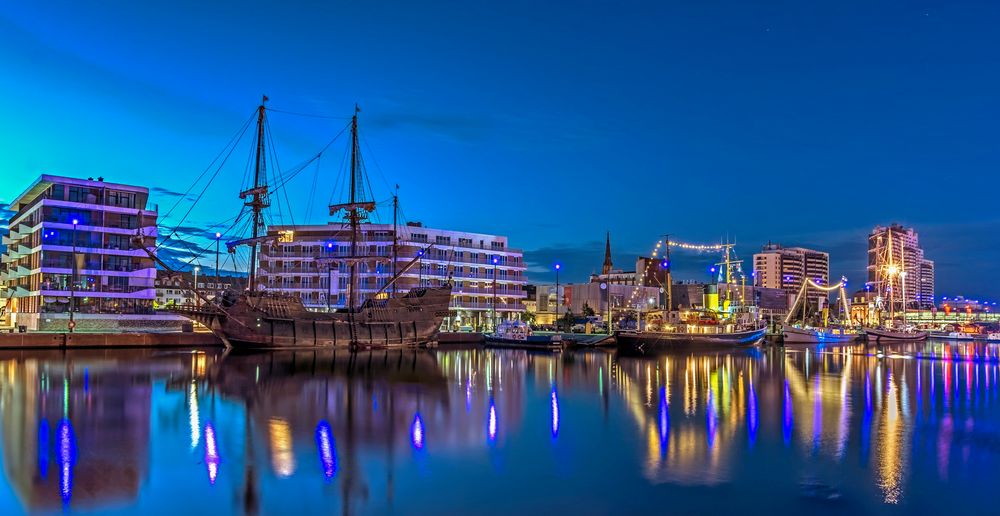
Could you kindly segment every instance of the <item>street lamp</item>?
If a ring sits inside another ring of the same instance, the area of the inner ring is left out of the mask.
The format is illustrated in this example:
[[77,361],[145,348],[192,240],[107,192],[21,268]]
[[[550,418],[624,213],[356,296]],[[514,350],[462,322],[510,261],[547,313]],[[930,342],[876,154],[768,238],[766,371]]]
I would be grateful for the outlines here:
[[198,275],[200,271],[200,266],[194,266],[194,289],[196,306],[200,306],[200,298],[198,295],[199,290],[198,289]]
[[418,253],[418,286],[422,286],[422,257],[425,251],[421,250]]
[[558,332],[559,318],[559,314],[561,301],[559,287],[560,287],[559,276],[559,272],[561,268],[561,264],[555,264],[556,280],[556,314],[555,321],[556,329]]
[[216,245],[216,252],[215,275],[215,283],[216,291],[215,296],[217,304],[219,301],[219,295],[221,290],[220,277],[220,270],[219,272],[220,264],[220,247],[221,235],[220,231],[215,233]]
[[497,328],[496,310],[497,294],[497,275],[498,257],[494,256],[492,260],[494,266],[493,269],[493,291],[492,314],[491,318],[492,320],[494,333],[496,332]]
[[76,233],[79,220],[75,218],[72,221],[73,226],[72,237],[72,270],[70,286],[70,310],[68,328],[69,332],[73,332],[76,324],[74,317],[74,313],[76,308],[75,303],[75,291],[77,278]]

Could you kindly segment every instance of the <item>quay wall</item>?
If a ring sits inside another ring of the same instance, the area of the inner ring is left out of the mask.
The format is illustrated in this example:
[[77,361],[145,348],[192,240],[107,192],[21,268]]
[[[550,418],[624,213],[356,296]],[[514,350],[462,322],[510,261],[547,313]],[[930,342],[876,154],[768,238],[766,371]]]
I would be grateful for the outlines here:
[[0,333],[0,349],[40,348],[120,348],[143,347],[180,347],[184,348],[197,347],[222,346],[222,342],[214,334],[203,332],[147,333],[48,333],[42,332],[20,333]]

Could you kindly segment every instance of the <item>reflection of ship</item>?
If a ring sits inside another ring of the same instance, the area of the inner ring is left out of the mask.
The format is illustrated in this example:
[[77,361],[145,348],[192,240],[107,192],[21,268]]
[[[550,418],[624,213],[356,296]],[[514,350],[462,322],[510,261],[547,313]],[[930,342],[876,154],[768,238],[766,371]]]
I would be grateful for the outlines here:
[[425,446],[426,426],[435,415],[446,410],[448,403],[447,382],[433,354],[426,350],[401,349],[355,352],[342,349],[229,354],[208,370],[208,385],[224,398],[242,403],[246,406],[245,432],[247,436],[241,497],[247,512],[256,512],[260,498],[260,476],[257,471],[256,442],[263,441],[271,471],[279,478],[291,477],[298,470],[301,459],[296,457],[296,443],[316,441],[315,452],[323,466],[322,473],[327,480],[339,477],[345,514],[353,512],[352,503],[368,497],[369,487],[361,467],[372,465],[359,457],[364,447],[385,450],[388,497],[392,498],[393,465],[397,453],[411,447],[421,449]]
[[249,291],[230,292],[201,306],[180,308],[176,311],[208,327],[228,345],[247,348],[358,346],[394,347],[423,344],[433,339],[447,314],[453,285],[449,282],[441,286],[414,289],[399,297],[391,296],[388,288],[416,262],[416,258],[367,299],[360,292],[360,274],[387,259],[383,256],[361,254],[370,248],[361,238],[359,226],[375,208],[375,201],[364,199],[367,182],[358,142],[357,109],[351,120],[350,173],[347,203],[330,205],[330,215],[343,214],[345,226],[350,228],[349,254],[331,253],[328,257],[318,256],[316,261],[332,265],[345,265],[349,272],[345,310],[332,313],[310,312],[298,296],[259,290],[256,276],[258,245],[276,244],[277,237],[265,233],[263,210],[270,205],[265,143],[267,139],[265,108],[263,101],[257,111],[257,127],[254,144],[256,157],[252,185],[239,194],[252,214],[250,237],[226,243],[231,253],[241,246],[250,246]]

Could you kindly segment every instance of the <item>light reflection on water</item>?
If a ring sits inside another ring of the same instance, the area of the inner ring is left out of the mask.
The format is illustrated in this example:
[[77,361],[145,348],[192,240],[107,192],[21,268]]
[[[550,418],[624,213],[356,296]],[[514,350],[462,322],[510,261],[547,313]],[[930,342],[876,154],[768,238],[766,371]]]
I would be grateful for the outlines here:
[[984,495],[995,482],[1000,464],[1000,414],[997,410],[998,345],[932,342],[877,348],[852,347],[747,350],[713,353],[676,352],[650,357],[619,356],[611,350],[534,353],[512,350],[305,352],[224,356],[216,352],[96,351],[0,353],[0,507],[3,513],[83,511],[114,513],[175,509],[197,512],[298,513],[463,512],[492,513],[572,511],[595,513],[648,510],[668,506],[683,513],[756,507],[782,511],[930,512],[993,507]]

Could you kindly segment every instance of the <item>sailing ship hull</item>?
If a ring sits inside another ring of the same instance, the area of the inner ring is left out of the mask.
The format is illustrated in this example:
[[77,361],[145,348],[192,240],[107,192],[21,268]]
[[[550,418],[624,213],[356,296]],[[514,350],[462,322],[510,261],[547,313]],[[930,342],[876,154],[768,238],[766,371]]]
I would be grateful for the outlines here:
[[923,341],[927,339],[928,333],[924,331],[915,331],[911,332],[892,330],[880,328],[865,328],[863,331],[866,339],[869,343],[873,342],[908,341],[912,342],[917,341]]
[[636,352],[653,351],[659,349],[698,349],[754,345],[763,339],[766,329],[761,328],[753,330],[727,333],[706,334],[657,332],[618,332],[615,336],[617,344],[619,350]]
[[279,294],[255,292],[242,294],[231,304],[224,303],[203,308],[189,308],[176,310],[181,314],[206,326],[227,345],[237,349],[264,349],[342,347],[374,347],[385,348],[418,346],[433,341],[439,330],[444,317],[448,315],[451,286],[416,290],[398,298],[368,302],[353,313],[340,312],[324,313],[306,310],[298,297]]
[[784,344],[826,344],[849,343],[853,342],[859,339],[860,335],[856,333],[848,333],[841,329],[837,330],[826,330],[806,328],[799,328],[786,325],[782,325],[782,336]]

